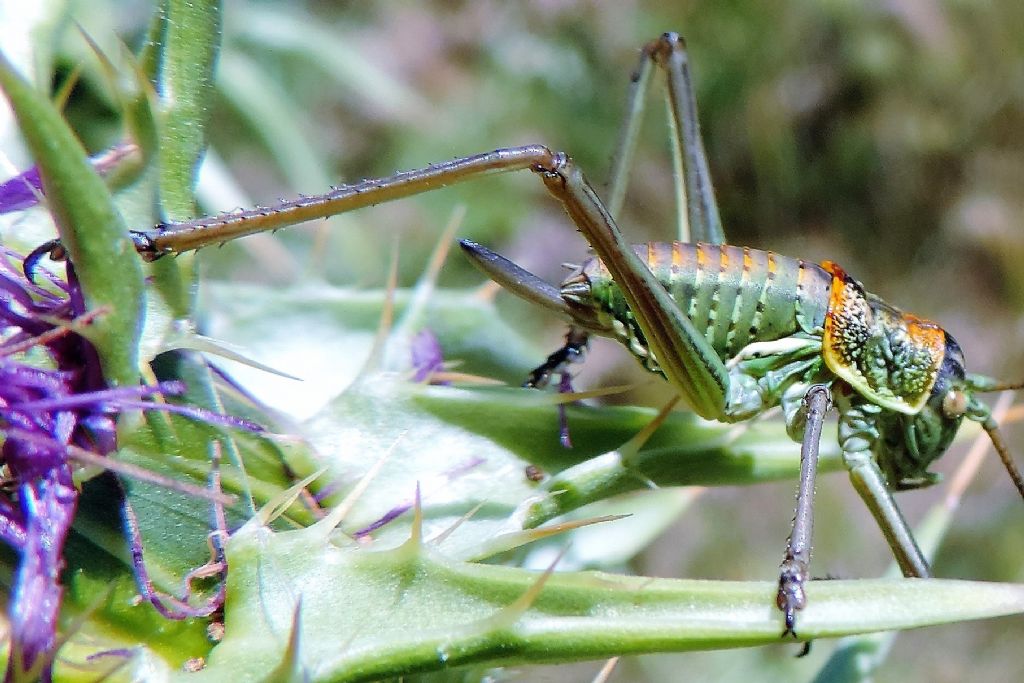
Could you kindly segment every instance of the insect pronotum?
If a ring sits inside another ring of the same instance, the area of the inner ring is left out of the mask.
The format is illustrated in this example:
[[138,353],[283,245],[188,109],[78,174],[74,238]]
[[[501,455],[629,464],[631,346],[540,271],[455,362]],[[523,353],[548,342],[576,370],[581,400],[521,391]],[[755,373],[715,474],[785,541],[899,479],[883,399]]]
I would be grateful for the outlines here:
[[[668,32],[644,47],[629,93],[629,105],[614,161],[607,202],[601,199],[569,156],[538,145],[499,149],[260,208],[158,226],[130,233],[140,254],[148,260],[440,188],[489,174],[529,169],[540,178],[596,252],[557,288],[482,246],[464,240],[462,247],[472,261],[505,288],[566,318],[572,326],[565,345],[532,373],[528,383],[538,385],[580,356],[590,333],[618,339],[649,370],[665,377],[700,417],[729,422],[747,419],[775,406],[782,406],[790,436],[801,443],[801,471],[795,518],[780,572],[777,603],[783,614],[784,634],[795,634],[797,612],[807,604],[803,588],[809,577],[814,478],[822,420],[832,405],[839,412],[839,442],[852,482],[878,523],[906,577],[929,577],[930,570],[891,494],[893,490],[923,487],[936,481],[927,467],[945,451],[965,418],[982,424],[1023,497],[1024,483],[988,409],[974,394],[1021,387],[966,372],[958,343],[937,324],[906,314],[873,295],[835,263],[813,264],[760,250],[726,245],[701,137],[684,41]],[[646,98],[655,70],[664,74],[673,133],[672,147],[679,176],[681,242],[630,246],[616,226]],[[35,251],[28,264],[44,254],[60,257],[60,244],[48,243]]]

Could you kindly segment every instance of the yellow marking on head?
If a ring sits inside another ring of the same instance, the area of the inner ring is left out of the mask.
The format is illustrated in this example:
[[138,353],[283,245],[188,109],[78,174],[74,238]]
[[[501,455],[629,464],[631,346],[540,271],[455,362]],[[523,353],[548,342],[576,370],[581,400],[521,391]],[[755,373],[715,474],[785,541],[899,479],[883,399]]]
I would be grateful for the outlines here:
[[907,334],[917,347],[928,350],[929,354],[936,360],[935,369],[939,367],[945,353],[946,343],[946,334],[943,328],[935,322],[910,314],[903,313],[902,319],[906,326]]
[[834,262],[826,261],[820,265],[833,276],[822,344],[822,354],[827,367],[861,394],[878,405],[906,414],[916,414],[927,402],[945,354],[945,332],[936,323],[903,313],[874,297],[869,297],[859,283]]
[[869,337],[872,324],[870,309],[867,305],[863,292],[841,267],[829,261],[823,261],[821,267],[832,275],[832,280],[829,303],[826,313],[823,338],[823,356],[827,366],[836,374],[854,386],[865,384],[856,366],[856,357]]

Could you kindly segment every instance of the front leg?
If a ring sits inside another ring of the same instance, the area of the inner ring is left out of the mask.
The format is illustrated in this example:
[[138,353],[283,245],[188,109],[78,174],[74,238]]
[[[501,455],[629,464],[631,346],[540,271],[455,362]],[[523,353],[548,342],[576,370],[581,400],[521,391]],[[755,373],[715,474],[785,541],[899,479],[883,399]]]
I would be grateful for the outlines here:
[[855,404],[848,398],[836,399],[840,413],[839,428],[839,439],[845,465],[849,472],[853,485],[871,512],[884,535],[904,576],[909,577],[926,578],[931,575],[928,563],[917,544],[909,527],[894,499],[885,477],[878,465],[873,453],[879,438],[878,421],[882,408],[871,403]]

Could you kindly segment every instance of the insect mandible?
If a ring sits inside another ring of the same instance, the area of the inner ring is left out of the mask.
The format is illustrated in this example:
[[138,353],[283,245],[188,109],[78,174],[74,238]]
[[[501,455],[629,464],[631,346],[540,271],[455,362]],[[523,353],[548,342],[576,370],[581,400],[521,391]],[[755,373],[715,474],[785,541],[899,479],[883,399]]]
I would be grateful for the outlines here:
[[[893,490],[924,487],[936,482],[928,466],[947,449],[964,418],[984,427],[1022,496],[1024,484],[988,408],[974,396],[978,393],[1018,387],[966,372],[960,346],[939,325],[900,311],[873,295],[835,263],[817,265],[755,249],[726,245],[700,133],[685,44],[677,34],[667,33],[645,46],[634,77],[607,198],[603,201],[568,155],[537,145],[501,149],[337,188],[328,193],[290,200],[273,207],[235,212],[131,232],[137,251],[150,260],[427,191],[489,174],[528,169],[538,175],[597,253],[557,288],[478,244],[461,243],[471,260],[507,289],[564,317],[573,326],[566,343],[530,376],[536,385],[580,356],[590,333],[620,340],[647,370],[663,375],[700,417],[729,422],[744,420],[781,405],[791,437],[802,441],[800,482],[793,526],[780,572],[777,603],[784,620],[783,634],[795,634],[797,612],[806,605],[804,586],[809,577],[814,476],[822,419],[832,404],[838,409],[840,446],[854,486],[874,515],[905,576],[926,577],[931,572],[891,494]],[[680,223],[688,227],[687,241],[630,246],[614,221],[621,208],[644,102],[656,71],[664,73],[673,132],[672,148],[680,178]],[[50,243],[37,249],[28,263],[46,253],[59,258],[60,244]]]

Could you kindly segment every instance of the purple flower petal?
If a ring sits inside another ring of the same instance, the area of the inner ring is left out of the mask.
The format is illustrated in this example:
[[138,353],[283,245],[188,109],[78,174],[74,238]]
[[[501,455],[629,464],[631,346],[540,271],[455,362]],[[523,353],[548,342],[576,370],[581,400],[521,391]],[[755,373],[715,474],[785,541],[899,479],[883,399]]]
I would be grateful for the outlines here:
[[[68,450],[73,447],[103,456],[116,449],[116,414],[126,410],[160,410],[179,413],[209,423],[262,432],[262,428],[247,421],[188,406],[172,405],[142,400],[157,393],[173,395],[185,393],[182,382],[165,382],[155,386],[107,387],[97,354],[87,339],[72,330],[69,323],[87,324],[89,316],[71,263],[66,264],[67,280],[61,280],[45,269],[28,268],[40,283],[32,281],[15,266],[18,256],[0,246],[0,432],[3,436],[0,455],[10,485],[0,488],[0,538],[20,555],[9,602],[10,632],[7,680],[33,677],[46,682],[52,679],[52,663],[58,645],[57,628],[63,588],[59,581],[65,540],[76,512],[78,492],[74,486]],[[179,618],[209,613],[223,603],[224,585],[206,606],[194,608],[183,602],[167,615]],[[132,550],[139,553],[136,577],[144,594],[150,590],[141,561],[141,547],[133,541]]]
[[56,629],[63,590],[59,582],[64,543],[74,517],[78,495],[73,483],[70,467],[51,468],[46,476],[37,478],[19,487],[19,495],[27,520],[24,543],[21,547],[21,559],[15,579],[10,609],[12,640],[12,656],[8,667],[27,671],[41,667],[40,678],[46,681],[50,676],[50,665],[56,646]]
[[11,178],[0,185],[0,214],[27,209],[38,203],[38,198],[42,193],[42,181],[37,167],[32,167],[31,169]]
[[[28,170],[0,184],[0,214],[8,213],[29,208],[36,205],[43,194],[43,187],[38,167],[33,167]],[[90,158],[93,168],[101,175],[105,175],[116,167],[122,160],[138,151],[138,147],[133,143],[121,143]]]
[[414,382],[424,382],[433,374],[443,370],[443,353],[437,337],[429,329],[425,328],[419,331],[412,341],[411,347],[412,365],[415,371]]

